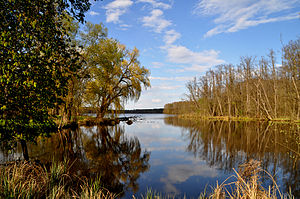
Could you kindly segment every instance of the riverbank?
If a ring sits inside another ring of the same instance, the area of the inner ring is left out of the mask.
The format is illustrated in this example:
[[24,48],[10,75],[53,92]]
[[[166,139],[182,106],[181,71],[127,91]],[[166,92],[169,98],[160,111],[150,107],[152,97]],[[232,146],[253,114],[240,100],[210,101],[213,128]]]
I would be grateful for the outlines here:
[[223,116],[202,116],[198,114],[190,113],[192,114],[180,114],[176,116],[183,119],[203,120],[222,121],[261,121],[279,123],[288,123],[299,124],[300,126],[300,120],[294,120],[287,118],[280,118],[270,119],[272,120],[265,118],[259,118],[241,117]]
[[[101,185],[101,178],[87,179],[76,175],[71,172],[72,163],[65,161],[57,163],[52,163],[47,169],[47,166],[32,162],[26,162],[26,161],[0,167],[0,198],[77,198],[114,199],[119,197],[121,193],[112,193],[103,187]],[[225,181],[213,188],[211,193],[204,192],[199,194],[199,198],[233,198],[261,199],[294,198],[290,193],[281,193],[273,177],[267,172],[261,169],[259,161],[251,160],[248,162],[239,166],[239,172],[234,169],[235,175],[231,177],[236,179],[234,182],[228,183]],[[149,189],[145,195],[140,197],[132,195],[132,199],[141,198],[153,199],[158,198],[178,198],[173,195],[166,196],[154,192]],[[260,185],[262,184],[260,175],[268,175],[273,183],[273,185],[265,188]]]
[[100,125],[109,126],[113,126],[120,123],[122,121],[126,122],[129,126],[130,125],[135,121],[137,117],[126,117],[108,118],[104,118],[99,120],[98,118],[91,116],[84,115],[82,116],[76,117],[76,119],[72,119],[71,121],[66,123],[62,123],[60,119],[58,118],[55,122],[57,125],[59,129],[75,129],[81,126],[88,126],[86,127]]

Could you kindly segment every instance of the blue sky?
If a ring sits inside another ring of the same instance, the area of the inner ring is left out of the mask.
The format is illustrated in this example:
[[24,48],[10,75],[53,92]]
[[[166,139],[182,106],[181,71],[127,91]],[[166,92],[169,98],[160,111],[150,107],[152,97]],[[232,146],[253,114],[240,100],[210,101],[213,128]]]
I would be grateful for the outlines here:
[[108,29],[109,36],[117,39],[131,49],[135,47],[140,51],[139,59],[142,65],[149,69],[151,73],[151,87],[143,92],[138,102],[131,102],[126,105],[127,109],[163,107],[164,104],[184,99],[186,91],[185,86],[186,82],[196,76],[198,77],[214,66],[227,63],[238,64],[241,56],[254,56],[258,57],[266,55],[271,48],[277,53],[277,61],[280,66],[282,43],[285,44],[300,37],[300,0],[105,0],[93,2],[85,20],[94,23],[103,23]]

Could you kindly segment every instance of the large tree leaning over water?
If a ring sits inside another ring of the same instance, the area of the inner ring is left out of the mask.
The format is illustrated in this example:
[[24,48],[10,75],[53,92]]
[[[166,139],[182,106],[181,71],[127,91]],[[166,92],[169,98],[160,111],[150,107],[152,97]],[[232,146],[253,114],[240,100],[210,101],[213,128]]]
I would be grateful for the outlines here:
[[115,110],[117,111],[123,109],[124,102],[131,100],[137,101],[139,98],[143,87],[146,88],[150,87],[149,70],[142,66],[138,60],[139,53],[138,49],[135,48],[131,50],[127,49],[126,46],[121,44],[116,39],[107,38],[107,33],[105,28],[100,24],[93,24],[87,23],[86,29],[88,30],[82,34],[82,39],[85,43],[84,54],[84,58],[85,58],[90,77],[86,85],[85,99],[86,103],[97,109],[97,118],[102,120],[109,110]]
[[53,121],[53,117],[48,110],[56,107],[63,102],[62,98],[67,92],[67,84],[72,75],[80,66],[78,62],[79,55],[74,46],[73,48],[68,40],[67,30],[62,27],[62,20],[66,14],[69,14],[80,22],[84,22],[84,13],[89,9],[90,5],[89,0],[5,0],[0,2],[0,62],[1,66],[0,71],[0,138],[2,142],[11,144],[17,141],[21,142],[24,158],[29,159],[26,145],[26,141],[34,141],[35,137],[48,135],[55,125]]

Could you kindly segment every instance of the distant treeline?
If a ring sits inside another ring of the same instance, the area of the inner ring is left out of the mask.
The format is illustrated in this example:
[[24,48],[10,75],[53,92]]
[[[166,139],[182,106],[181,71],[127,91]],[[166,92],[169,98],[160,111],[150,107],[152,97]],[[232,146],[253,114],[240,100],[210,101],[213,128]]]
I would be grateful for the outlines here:
[[152,114],[158,113],[162,113],[164,112],[164,108],[157,108],[155,109],[140,109],[128,110],[124,110],[124,113],[138,113],[143,114],[150,113],[148,114],[154,113]]
[[[119,115],[121,113],[129,113],[146,114],[151,114],[162,113],[164,112],[164,108],[155,108],[153,109],[140,109],[128,110],[124,110],[118,111]],[[80,113],[83,114],[92,114],[92,113],[96,114],[97,110],[97,108],[88,107],[84,107],[80,109]],[[109,112],[114,112],[114,113],[117,111],[111,111]]]
[[186,101],[170,103],[165,105],[165,113],[174,114],[180,114],[195,113],[202,116],[218,116],[241,117],[265,118],[270,120],[276,118],[286,118],[300,120],[300,38],[283,46],[282,51],[282,61],[280,66],[276,65],[275,53],[272,49],[267,56],[259,58],[249,56],[241,57],[241,61],[238,65],[226,64],[217,66],[213,69],[207,71],[205,75],[195,78],[186,84],[188,92]]

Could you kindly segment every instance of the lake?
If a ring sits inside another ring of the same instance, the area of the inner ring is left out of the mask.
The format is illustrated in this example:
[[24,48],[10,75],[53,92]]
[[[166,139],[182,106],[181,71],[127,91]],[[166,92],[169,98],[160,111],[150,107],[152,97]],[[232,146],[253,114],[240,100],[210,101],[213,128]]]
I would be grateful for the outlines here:
[[[119,125],[106,127],[101,126],[87,127],[81,127],[74,131],[66,130],[49,138],[39,139],[37,145],[30,144],[29,149],[29,156],[44,163],[54,160],[60,161],[66,158],[72,163],[72,171],[81,176],[93,177],[100,176],[105,186],[110,190],[120,193],[120,197],[129,198],[133,195],[139,197],[150,189],[165,195],[180,197],[196,198],[206,189],[208,193],[218,183],[233,181],[234,167],[238,172],[238,166],[252,159],[261,161],[261,167],[269,172],[276,180],[281,191],[286,192],[291,188],[292,192],[296,197],[300,197],[300,167],[299,163],[300,143],[300,125],[280,124],[257,122],[233,122],[211,121],[194,121],[181,119],[161,114],[145,114],[140,116],[131,126],[122,121]],[[16,149],[12,154],[2,150],[0,154],[0,162],[21,158],[20,149]],[[263,187],[271,184],[270,178],[266,174],[261,177]]]

